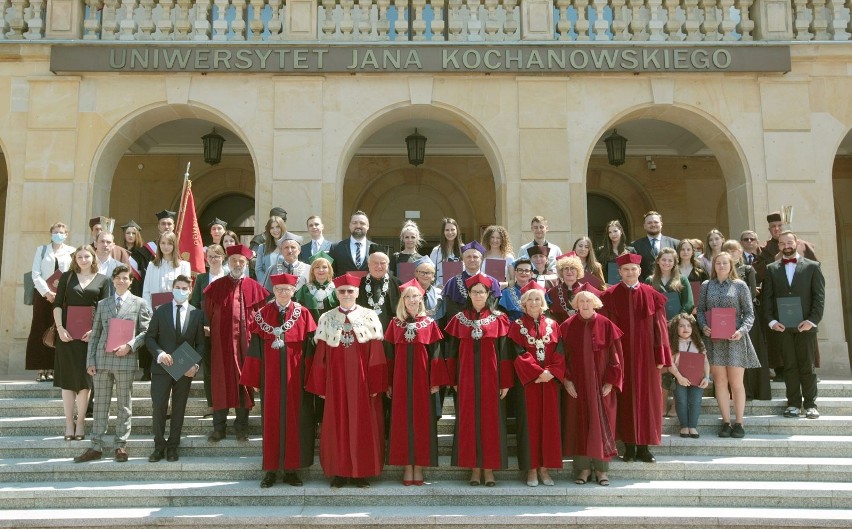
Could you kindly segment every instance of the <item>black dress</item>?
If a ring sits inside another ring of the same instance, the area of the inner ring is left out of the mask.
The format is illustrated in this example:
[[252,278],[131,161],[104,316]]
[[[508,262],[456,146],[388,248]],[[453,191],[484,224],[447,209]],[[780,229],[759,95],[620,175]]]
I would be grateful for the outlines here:
[[[65,342],[57,338],[56,342],[55,371],[54,386],[77,392],[91,388],[91,378],[86,372],[86,363],[88,343],[80,340]],[[62,307],[62,321],[65,326],[67,315],[66,306],[92,306],[93,313],[98,302],[109,295],[110,280],[102,274],[96,274],[84,290],[80,285],[76,272],[71,271],[63,273],[60,279],[53,308]]]

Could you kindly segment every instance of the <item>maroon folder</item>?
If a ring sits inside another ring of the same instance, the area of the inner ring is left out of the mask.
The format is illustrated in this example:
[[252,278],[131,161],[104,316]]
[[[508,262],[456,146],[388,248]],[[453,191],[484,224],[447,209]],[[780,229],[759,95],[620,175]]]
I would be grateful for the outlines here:
[[698,306],[700,291],[701,285],[701,281],[689,281],[693,296],[693,302],[695,306]]
[[49,290],[55,294],[57,291],[59,280],[62,274],[61,270],[57,270],[45,280]]
[[463,263],[460,261],[442,261],[439,265],[442,271],[442,279],[445,285],[451,278],[461,273],[463,269]]
[[110,353],[120,347],[133,341],[135,334],[135,321],[117,318],[113,318],[109,320],[107,338],[105,347],[105,351]]
[[495,278],[500,282],[506,282],[506,259],[491,258],[487,258],[485,264],[485,273]]
[[173,300],[173,294],[170,292],[162,292],[158,293],[151,293],[152,306],[153,304],[152,310],[154,310],[160,306],[164,304],[169,303]]
[[677,368],[681,375],[687,378],[692,386],[699,386],[704,377],[704,361],[705,355],[698,352],[679,351]]
[[80,340],[88,332],[92,329],[94,309],[90,306],[67,306],[67,313],[65,328],[74,340]]
[[710,314],[711,339],[718,340],[728,340],[737,331],[736,322],[736,308],[725,308],[717,307],[711,309]]
[[408,262],[401,262],[397,264],[397,276],[401,283],[405,283],[415,278],[415,262]]

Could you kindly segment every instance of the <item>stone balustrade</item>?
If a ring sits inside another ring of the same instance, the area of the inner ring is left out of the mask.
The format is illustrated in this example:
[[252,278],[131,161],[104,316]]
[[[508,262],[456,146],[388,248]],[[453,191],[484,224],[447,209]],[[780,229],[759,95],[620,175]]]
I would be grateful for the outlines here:
[[0,0],[3,15],[0,19],[0,40],[18,41],[57,40],[146,41],[297,41],[358,42],[446,41],[467,42],[570,41],[716,42],[758,41],[849,41],[852,30],[850,19],[851,0]]

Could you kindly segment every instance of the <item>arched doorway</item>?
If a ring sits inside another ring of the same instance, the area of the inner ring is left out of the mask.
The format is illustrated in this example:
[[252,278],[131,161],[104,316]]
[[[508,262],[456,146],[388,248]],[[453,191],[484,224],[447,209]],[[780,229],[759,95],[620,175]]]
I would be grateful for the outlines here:
[[[197,212],[208,209],[213,217],[218,216],[215,209],[205,208],[209,203],[226,194],[236,193],[248,198],[251,203],[251,216],[253,221],[254,206],[252,198],[256,187],[253,159],[245,143],[236,133],[216,121],[194,118],[174,118],[174,111],[158,108],[145,113],[134,119],[154,125],[147,129],[132,120],[121,126],[121,130],[133,131],[134,136],[129,138],[124,134],[115,134],[108,142],[95,166],[95,181],[100,182],[106,179],[110,165],[121,149],[112,171],[108,199],[96,185],[92,204],[107,204],[106,211],[93,208],[92,215],[105,214],[116,219],[119,226],[131,218],[141,225],[144,238],[152,238],[156,233],[156,212],[165,209],[177,211],[185,173],[188,163]],[[220,163],[212,166],[204,161],[201,137],[214,128],[226,139]],[[206,223],[200,218],[199,223],[204,234]]]
[[[618,220],[627,233],[630,233],[631,227],[630,220],[626,214],[624,208],[614,200],[608,196],[596,193],[587,193],[588,227],[588,236],[592,239],[594,248],[602,247],[606,241],[606,235],[605,231],[608,223],[613,220]],[[564,250],[568,249],[567,245]]]
[[[846,337],[852,336],[852,294],[850,290],[852,286],[852,209],[848,206],[852,198],[852,131],[849,131],[841,143],[836,154],[832,170],[832,183],[833,187],[837,250],[839,269],[844,326]],[[847,350],[847,355],[852,366],[852,351]]]
[[[631,240],[644,235],[641,221],[644,211],[655,210],[662,214],[665,234],[678,238],[691,237],[703,238],[710,229],[717,228],[729,237],[737,237],[741,230],[751,227],[751,210],[750,191],[746,185],[746,168],[737,148],[725,135],[718,125],[689,110],[665,106],[666,112],[662,108],[654,107],[632,112],[618,120],[601,135],[590,157],[587,173],[587,193],[609,196],[622,206],[631,227],[624,226]],[[603,139],[616,124],[619,134],[628,139],[625,163],[617,167],[609,164]]]
[[199,215],[199,226],[201,227],[204,243],[208,245],[211,241],[208,226],[216,217],[228,223],[228,230],[234,231],[247,245],[254,233],[255,219],[254,213],[255,209],[255,202],[253,198],[247,195],[235,193],[230,193],[215,199],[204,206]]
[[[495,174],[489,161],[466,130],[452,123],[425,118],[421,119],[402,119],[388,123],[365,138],[348,164],[343,185],[342,234],[347,235],[349,214],[356,210],[364,210],[371,221],[370,238],[392,252],[399,250],[399,231],[406,218],[416,221],[426,242],[419,251],[426,253],[439,241],[442,217],[451,217],[458,221],[463,241],[478,240],[483,227],[497,222],[497,191],[495,187]],[[405,138],[416,129],[427,138],[425,162],[417,167],[410,164],[406,153]]]

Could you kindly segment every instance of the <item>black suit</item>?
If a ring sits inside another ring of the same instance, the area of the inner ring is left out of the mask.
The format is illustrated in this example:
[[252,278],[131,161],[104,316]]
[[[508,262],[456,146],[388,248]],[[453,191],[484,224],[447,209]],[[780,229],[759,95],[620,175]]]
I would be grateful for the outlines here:
[[368,256],[379,250],[376,244],[366,239],[363,241],[362,250],[365,252],[362,257],[362,262],[360,267],[355,265],[350,248],[350,243],[351,237],[332,244],[329,254],[334,259],[333,266],[335,275],[338,276],[351,271],[368,271]]
[[[768,265],[764,279],[761,303],[766,321],[778,320],[777,299],[785,297],[800,297],[803,318],[815,325],[819,324],[823,316],[825,297],[825,280],[818,262],[806,258],[798,257],[793,276],[792,284],[788,283],[785,265],[779,260]],[[784,369],[787,403],[788,407],[816,408],[817,386],[814,364],[814,357],[817,344],[817,328],[801,332],[794,328],[788,328],[781,332],[773,330],[768,331],[774,333],[781,348],[784,360]]]
[[[312,248],[313,241],[309,239],[307,243],[303,244],[301,247],[300,254],[298,260],[305,263],[309,263],[310,257],[313,255]],[[320,247],[320,251],[324,251],[328,252],[333,244],[329,240],[324,240]]]
[[[155,449],[178,448],[192,378],[185,376],[175,381],[156,360],[162,352],[170,354],[186,341],[204,358],[206,353],[206,342],[204,334],[204,312],[188,304],[186,313],[181,313],[182,332],[176,333],[174,317],[174,302],[161,305],[153,314],[146,336],[146,344],[153,358],[151,369],[152,376],[151,393],[153,412],[153,429]],[[168,440],[164,439],[166,415],[170,395],[171,393],[172,408]]]
[[[646,235],[629,244],[634,248],[636,253],[642,256],[641,267],[641,274],[640,281],[643,281],[652,275],[654,268],[654,264],[656,256],[653,252],[649,238]],[[661,234],[659,237],[660,244],[657,253],[664,248],[671,248],[676,250],[680,241],[678,240]]]

